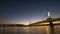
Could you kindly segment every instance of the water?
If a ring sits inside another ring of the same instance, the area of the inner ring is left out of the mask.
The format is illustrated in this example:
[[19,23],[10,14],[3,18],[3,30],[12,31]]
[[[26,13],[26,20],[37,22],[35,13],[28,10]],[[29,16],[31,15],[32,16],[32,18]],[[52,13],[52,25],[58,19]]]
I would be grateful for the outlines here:
[[[34,26],[30,27],[0,27],[0,34],[49,34],[50,32],[50,26]],[[60,34],[60,26],[54,26],[54,34]]]

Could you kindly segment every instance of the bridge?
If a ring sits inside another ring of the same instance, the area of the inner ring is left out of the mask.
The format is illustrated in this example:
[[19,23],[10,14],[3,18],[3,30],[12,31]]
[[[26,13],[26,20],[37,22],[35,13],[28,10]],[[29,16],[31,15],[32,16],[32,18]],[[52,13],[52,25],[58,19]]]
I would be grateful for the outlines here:
[[[50,13],[48,11],[48,18],[45,20],[33,23],[29,24],[29,25],[17,24],[0,24],[0,28],[1,27],[3,27],[4,30],[4,27],[25,27],[37,26],[50,26],[50,31],[51,29],[50,34],[54,34],[54,26],[56,25],[60,25],[60,23],[54,23],[52,22],[59,21],[60,21],[60,17],[56,18],[52,18],[50,17]],[[49,24],[44,24],[44,23],[48,23]],[[2,33],[1,32],[1,34],[2,34]],[[2,29],[2,28],[1,28],[1,29]]]
[[[20,27],[25,27],[28,26],[26,27],[33,26],[49,26],[51,24],[43,24],[46,23],[58,21],[60,21],[60,17],[58,18],[50,18],[39,22],[32,23],[28,25],[18,24],[0,24],[0,27],[15,27],[13,26]],[[55,25],[60,25],[60,23],[55,23],[57,24],[52,24]],[[51,19],[51,22],[50,20]]]
[[[50,31],[51,29],[50,34],[54,34],[54,26],[59,25],[60,25],[60,23],[54,23],[52,22],[60,21],[60,17],[58,18],[51,18],[49,17],[48,19],[38,22],[32,23],[28,25],[18,24],[0,24],[1,30],[5,28],[3,27],[14,27],[12,28],[21,27],[26,27],[37,26],[50,26]],[[47,24],[44,24],[45,23]],[[2,34],[2,33],[1,32],[1,34]]]
[[[48,19],[38,22],[30,24],[28,25],[31,26],[50,26],[50,34],[54,34],[54,26],[56,25],[60,25],[60,23],[56,23],[56,24],[52,22],[59,21],[60,21],[60,17],[58,18],[51,18],[49,10],[48,11]],[[50,24],[41,24],[43,23],[47,23],[48,22]]]
[[[60,17],[58,18],[51,18],[38,22],[34,22],[36,23],[29,24],[29,26],[49,26],[51,21],[52,22],[60,21]],[[55,23],[52,25],[60,25],[60,23]],[[48,24],[43,24],[46,23]]]

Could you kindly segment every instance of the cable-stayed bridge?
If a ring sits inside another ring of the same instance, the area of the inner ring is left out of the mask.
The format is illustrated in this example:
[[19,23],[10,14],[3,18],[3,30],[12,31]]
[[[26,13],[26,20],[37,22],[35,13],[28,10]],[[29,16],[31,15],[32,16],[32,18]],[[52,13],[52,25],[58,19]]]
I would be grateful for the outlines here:
[[[60,17],[58,18],[51,18],[38,22],[34,22],[36,23],[29,24],[29,26],[49,26],[51,24],[48,22],[53,22],[60,21]],[[55,23],[52,25],[60,25],[60,23]],[[45,22],[46,24],[44,24]],[[51,19],[51,20],[50,21],[50,19]],[[47,23],[48,23],[49,24],[47,24]]]
[[[60,25],[60,22],[58,23],[54,23],[52,22],[60,21],[60,18],[60,17],[58,18],[49,18],[45,20],[38,22],[32,23],[28,25],[18,24],[0,24],[1,30],[1,34],[3,33],[2,30],[3,29],[4,31],[5,27],[13,27],[15,29],[17,27],[26,27],[37,26],[50,26],[50,31],[51,33],[49,34],[54,34],[54,26],[59,25]],[[44,25],[44,23],[45,23],[45,24]]]
[[[49,20],[51,19],[51,22],[60,21],[60,17],[58,18],[53,18],[48,19],[38,22],[32,23],[28,25],[18,24],[0,24],[0,27],[15,27],[13,26],[21,27],[32,26],[49,26],[50,24],[49,23],[50,21]],[[60,25],[60,23],[55,23],[52,25]],[[44,24],[44,23],[48,23],[49,24]]]
[[[54,34],[54,26],[56,25],[60,25],[60,22],[58,23],[54,23],[52,22],[60,21],[60,18],[60,17],[56,18],[52,18],[50,17],[50,13],[48,11],[48,18],[46,20],[38,21],[40,22],[30,23],[29,25],[17,24],[0,24],[0,27],[2,27],[1,30],[5,28],[3,27],[15,27],[13,28],[18,27],[26,27],[37,26],[50,26],[50,34]],[[2,34],[2,30],[1,33]]]

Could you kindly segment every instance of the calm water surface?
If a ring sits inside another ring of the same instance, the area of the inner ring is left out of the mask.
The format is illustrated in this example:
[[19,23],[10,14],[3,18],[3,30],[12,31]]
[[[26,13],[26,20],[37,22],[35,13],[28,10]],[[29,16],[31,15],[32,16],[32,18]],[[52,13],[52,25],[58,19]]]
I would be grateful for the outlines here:
[[[32,27],[0,27],[0,34],[49,34],[50,32],[50,27],[48,26],[34,26]],[[54,26],[54,34],[60,34],[60,26]]]

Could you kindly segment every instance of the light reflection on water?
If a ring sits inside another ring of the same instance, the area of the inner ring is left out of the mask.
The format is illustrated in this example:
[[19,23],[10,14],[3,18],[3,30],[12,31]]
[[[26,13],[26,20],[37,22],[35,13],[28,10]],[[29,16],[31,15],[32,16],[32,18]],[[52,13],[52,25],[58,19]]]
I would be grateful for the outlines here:
[[[5,27],[1,32],[1,27],[0,30],[0,34],[49,34],[50,32],[50,27],[48,26],[35,26],[31,27]],[[54,32],[55,34],[59,34],[60,32],[60,26],[54,26]],[[2,26],[2,28],[3,28],[3,27]]]

